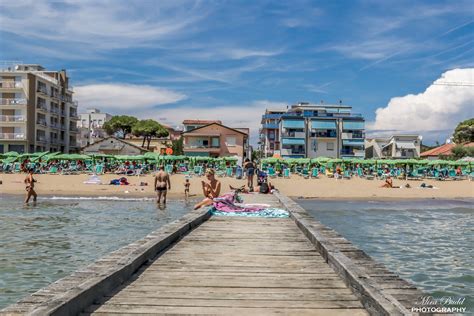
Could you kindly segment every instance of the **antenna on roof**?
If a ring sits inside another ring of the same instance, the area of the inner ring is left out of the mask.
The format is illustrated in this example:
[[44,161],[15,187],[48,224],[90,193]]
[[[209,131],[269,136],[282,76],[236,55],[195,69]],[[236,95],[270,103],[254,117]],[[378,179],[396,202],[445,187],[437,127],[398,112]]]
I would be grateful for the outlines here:
[[339,103],[341,106],[342,104],[342,100],[340,98]]

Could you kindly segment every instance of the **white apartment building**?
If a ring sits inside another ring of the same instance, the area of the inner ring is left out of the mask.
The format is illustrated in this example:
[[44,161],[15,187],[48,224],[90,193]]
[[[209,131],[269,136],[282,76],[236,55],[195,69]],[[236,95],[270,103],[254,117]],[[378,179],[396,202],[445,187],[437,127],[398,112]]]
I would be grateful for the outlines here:
[[79,118],[78,127],[80,130],[80,144],[81,148],[105,138],[108,136],[103,127],[104,123],[108,121],[112,118],[112,115],[107,113],[102,113],[99,109],[93,108],[88,108],[86,112],[79,114]]
[[69,153],[78,151],[77,135],[78,131],[76,123],[78,119],[77,112],[77,102],[73,100],[73,92],[69,84],[69,79],[66,74],[66,70],[54,71],[47,70],[40,65],[32,64],[12,64],[0,69],[0,153],[11,151],[26,153],[45,151]]
[[366,138],[365,143],[365,148],[366,158],[392,158],[401,159],[418,158],[420,157],[421,143],[422,137],[419,135],[394,135],[390,137],[378,137]]

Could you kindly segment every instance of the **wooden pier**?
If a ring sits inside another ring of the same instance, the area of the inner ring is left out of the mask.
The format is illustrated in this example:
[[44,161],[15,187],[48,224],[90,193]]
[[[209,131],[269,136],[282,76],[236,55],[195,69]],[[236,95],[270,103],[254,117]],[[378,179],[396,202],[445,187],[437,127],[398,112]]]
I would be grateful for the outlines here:
[[68,278],[63,279],[2,311],[2,315],[34,314],[41,315],[130,315],[173,314],[222,314],[255,315],[278,314],[311,315],[399,315],[410,314],[409,309],[421,294],[416,288],[389,271],[366,255],[338,234],[312,219],[290,199],[279,195],[245,195],[245,203],[266,203],[276,207],[287,208],[291,214],[291,218],[211,217],[205,212],[195,212],[167,228],[116,252]]

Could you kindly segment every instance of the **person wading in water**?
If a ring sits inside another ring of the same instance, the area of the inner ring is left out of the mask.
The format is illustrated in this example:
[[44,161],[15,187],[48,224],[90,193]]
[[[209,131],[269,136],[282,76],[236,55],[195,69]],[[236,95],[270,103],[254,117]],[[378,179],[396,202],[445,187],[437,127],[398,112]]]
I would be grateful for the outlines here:
[[161,199],[163,196],[163,203],[166,204],[167,190],[170,190],[171,188],[170,178],[168,173],[164,171],[164,166],[160,164],[159,171],[155,176],[154,186],[155,190],[157,193],[157,203],[159,204],[161,203]]
[[28,173],[24,181],[24,182],[26,186],[26,196],[25,203],[29,203],[30,198],[33,196],[33,202],[36,202],[37,198],[37,194],[34,189],[35,184],[36,180],[33,177],[34,170],[29,168]]

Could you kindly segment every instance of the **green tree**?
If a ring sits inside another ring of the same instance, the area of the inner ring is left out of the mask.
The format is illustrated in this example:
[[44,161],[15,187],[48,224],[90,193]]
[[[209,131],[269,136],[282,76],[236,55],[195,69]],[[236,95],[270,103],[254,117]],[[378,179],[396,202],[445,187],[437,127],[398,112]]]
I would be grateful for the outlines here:
[[112,119],[104,123],[103,127],[105,130],[109,135],[120,134],[122,138],[125,138],[127,134],[130,134],[134,125],[138,122],[138,119],[132,116],[120,115],[122,116],[113,116]]
[[146,149],[149,149],[152,137],[156,137],[161,138],[169,135],[168,130],[161,125],[157,122],[151,119],[141,120],[136,123],[132,129],[132,134],[139,137],[143,137],[142,147],[145,147],[145,140],[147,143]]
[[176,155],[182,155],[184,154],[183,147],[183,138],[181,137],[177,140],[173,140],[172,142],[172,146],[173,154]]
[[453,137],[453,141],[457,144],[461,144],[467,142],[474,142],[474,118],[472,118],[459,123],[454,132]]
[[454,159],[459,159],[465,157],[467,154],[467,147],[465,147],[462,145],[456,145],[456,146],[452,148],[451,152]]

